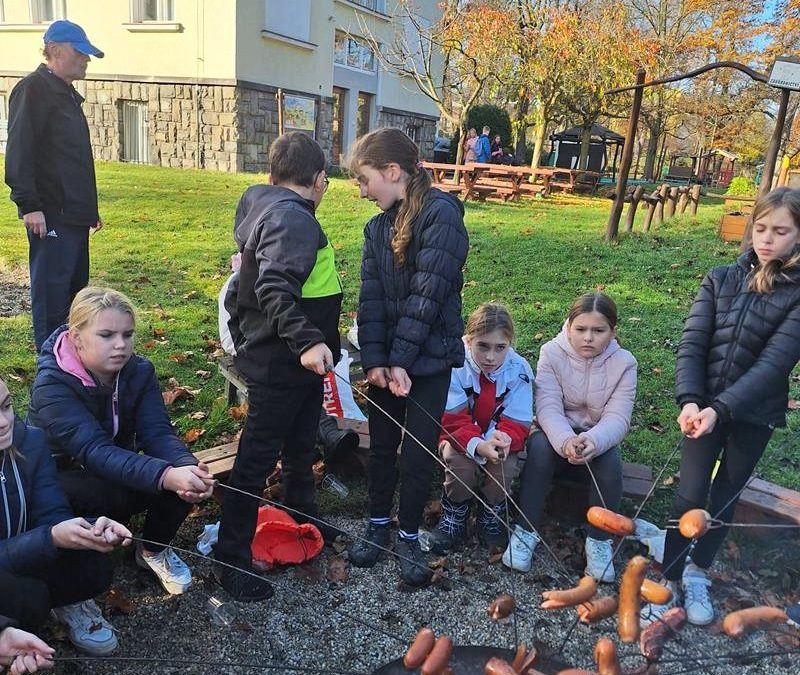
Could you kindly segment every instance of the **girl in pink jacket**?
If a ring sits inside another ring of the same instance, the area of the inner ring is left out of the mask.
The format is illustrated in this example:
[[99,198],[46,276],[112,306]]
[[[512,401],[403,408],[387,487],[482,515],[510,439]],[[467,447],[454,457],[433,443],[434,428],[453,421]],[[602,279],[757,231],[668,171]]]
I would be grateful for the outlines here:
[[[603,293],[589,293],[577,298],[559,335],[541,347],[535,382],[536,422],[539,428],[528,439],[527,450],[528,456],[521,478],[520,506],[527,520],[517,525],[503,557],[505,566],[521,571],[530,570],[534,548],[539,540],[538,533],[527,528],[539,526],[546,498],[554,475],[574,472],[590,483],[589,505],[618,510],[622,493],[622,461],[618,447],[628,430],[636,391],[637,363],[632,354],[621,348],[616,339],[617,309],[613,301]],[[587,574],[603,582],[614,582],[610,535],[590,526],[586,540]],[[591,479],[587,466],[591,466],[597,485]]]

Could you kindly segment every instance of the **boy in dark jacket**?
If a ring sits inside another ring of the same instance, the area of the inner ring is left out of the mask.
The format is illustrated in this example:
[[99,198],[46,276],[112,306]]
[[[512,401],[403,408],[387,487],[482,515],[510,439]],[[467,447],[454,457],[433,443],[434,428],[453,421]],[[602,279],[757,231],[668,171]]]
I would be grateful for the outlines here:
[[[259,494],[280,456],[286,503],[295,517],[316,516],[312,466],[322,398],[322,377],[340,353],[338,326],[342,295],[341,285],[335,269],[333,249],[314,214],[327,188],[324,152],[314,140],[299,131],[280,136],[270,148],[271,185],[255,185],[246,190],[237,208],[234,235],[242,255],[238,284],[225,301],[232,317],[229,323],[236,351],[235,364],[248,383],[249,409],[229,485],[245,492]],[[220,583],[236,600],[260,601],[273,595],[269,582],[224,565],[249,569],[251,562],[250,545],[255,531],[258,503],[253,497],[226,490],[215,557],[224,564],[215,569]]]

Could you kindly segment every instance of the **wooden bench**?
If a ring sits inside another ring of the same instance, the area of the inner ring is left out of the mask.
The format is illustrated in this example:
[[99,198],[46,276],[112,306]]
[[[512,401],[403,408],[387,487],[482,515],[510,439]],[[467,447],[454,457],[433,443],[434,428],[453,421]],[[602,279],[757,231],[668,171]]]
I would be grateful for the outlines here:
[[665,176],[664,180],[672,182],[683,183],[688,185],[694,177],[694,171],[692,167],[673,166],[669,170],[668,174]]
[[[757,524],[784,524],[788,526],[800,526],[800,492],[779,486],[763,479],[753,478],[741,495],[734,517],[734,522]],[[757,534],[776,533],[771,529],[748,528],[748,532]],[[789,534],[789,530],[778,530]],[[796,534],[797,530],[790,531]]]

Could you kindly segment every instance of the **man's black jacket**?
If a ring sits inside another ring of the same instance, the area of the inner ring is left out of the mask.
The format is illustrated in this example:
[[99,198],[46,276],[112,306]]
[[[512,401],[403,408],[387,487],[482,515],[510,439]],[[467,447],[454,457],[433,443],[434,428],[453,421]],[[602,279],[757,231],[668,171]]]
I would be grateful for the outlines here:
[[98,220],[97,192],[94,166],[87,122],[81,107],[83,99],[74,88],[52,73],[42,64],[32,73],[19,82],[10,93],[8,135],[5,163],[5,180],[11,189],[11,199],[16,203],[20,215],[39,211],[59,216],[62,223],[72,225],[93,226]]

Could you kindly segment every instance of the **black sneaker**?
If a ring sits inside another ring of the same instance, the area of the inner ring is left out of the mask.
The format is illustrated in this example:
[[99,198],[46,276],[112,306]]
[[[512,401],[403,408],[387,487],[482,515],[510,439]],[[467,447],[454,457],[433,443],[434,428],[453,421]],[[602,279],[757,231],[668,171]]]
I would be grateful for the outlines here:
[[442,515],[436,528],[431,534],[431,552],[439,555],[443,555],[458,547],[463,540],[466,532],[466,524],[472,499],[460,503],[454,502],[443,496],[441,500]]
[[362,539],[357,540],[349,549],[349,559],[352,564],[358,567],[372,567],[384,556],[385,550],[389,547],[390,539],[390,530],[389,525],[377,525],[369,522]]
[[427,559],[424,553],[421,549],[418,539],[406,539],[398,537],[395,550],[400,568],[400,574],[402,581],[411,586],[424,586],[431,582],[432,575],[432,570],[429,568]]
[[508,533],[506,528],[507,512],[505,501],[495,505],[490,505],[489,509],[481,505],[480,513],[477,522],[478,536],[482,543],[489,548],[506,548],[508,544]]
[[227,593],[235,600],[245,602],[256,602],[265,600],[274,596],[274,590],[271,584],[261,577],[252,575],[239,570],[219,565],[214,565],[214,574],[217,580]]

